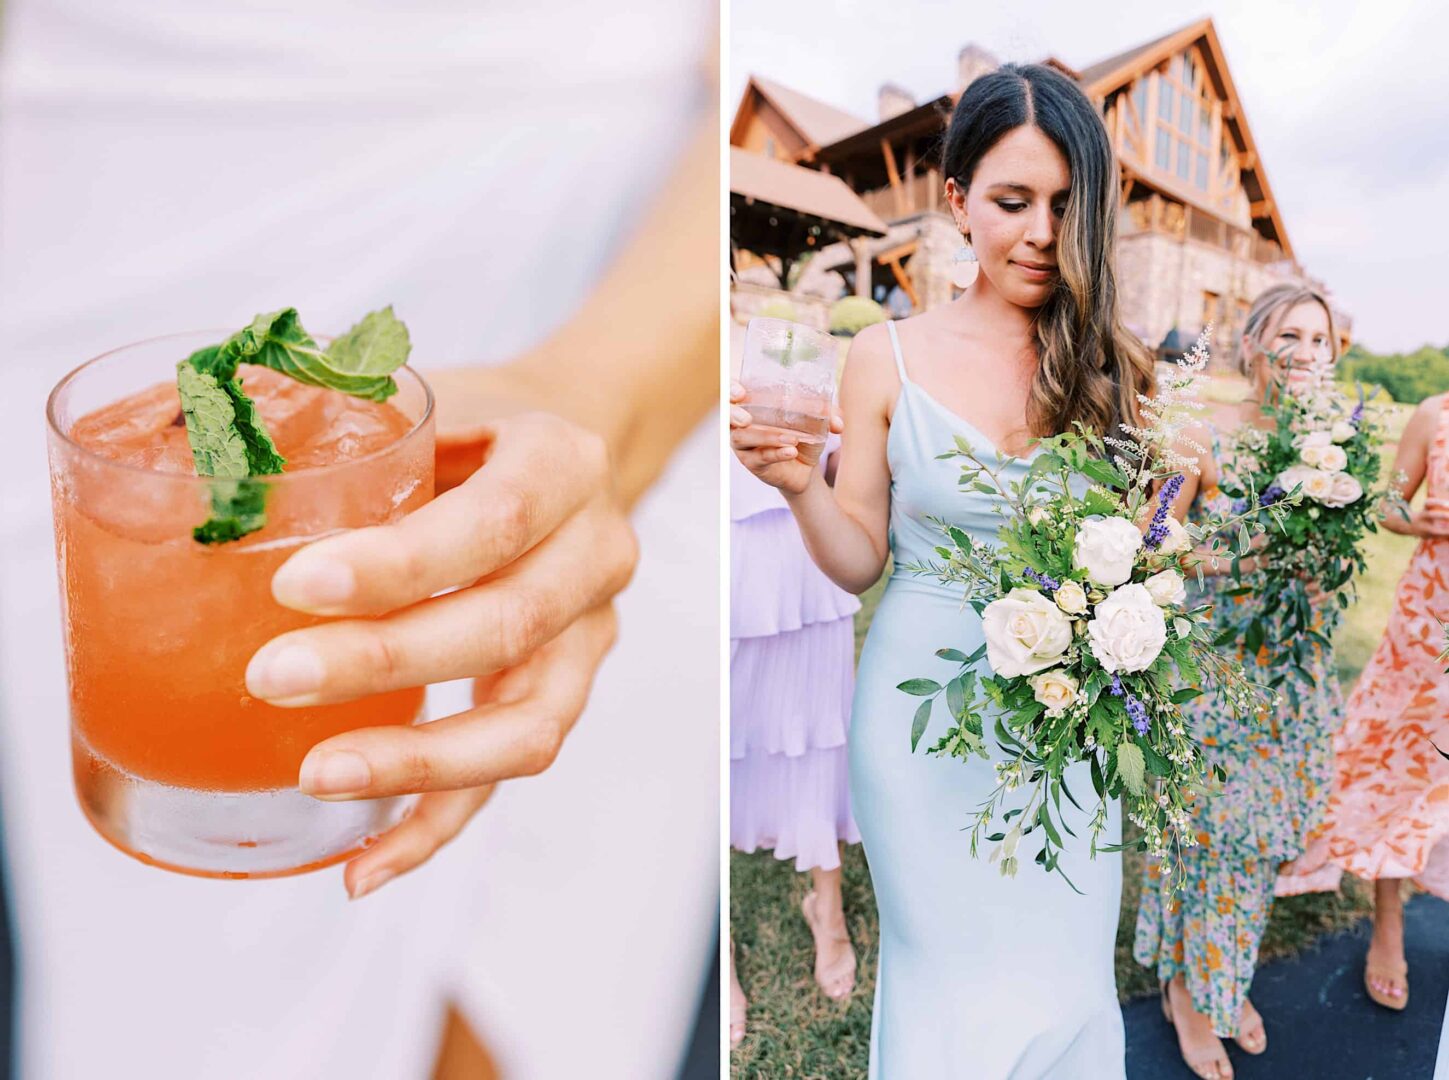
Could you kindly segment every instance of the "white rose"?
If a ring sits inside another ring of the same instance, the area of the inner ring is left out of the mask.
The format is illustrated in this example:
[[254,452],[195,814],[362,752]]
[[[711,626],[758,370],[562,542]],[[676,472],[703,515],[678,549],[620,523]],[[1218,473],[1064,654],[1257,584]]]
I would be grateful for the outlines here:
[[1149,577],[1143,584],[1155,603],[1160,607],[1183,604],[1187,598],[1183,576],[1177,570],[1167,569]]
[[1331,507],[1339,508],[1349,505],[1363,496],[1362,484],[1347,472],[1339,472],[1332,475],[1332,488],[1328,495],[1323,498],[1324,504]]
[[1096,606],[1094,617],[1087,626],[1092,652],[1104,669],[1110,673],[1143,671],[1155,661],[1166,641],[1166,622],[1161,609],[1154,603],[1152,595],[1143,585],[1134,583],[1122,587]]
[[1034,692],[1035,700],[1044,705],[1049,716],[1060,716],[1077,700],[1079,684],[1077,680],[1058,667],[1030,677],[1028,681]]
[[1056,664],[1072,640],[1071,622],[1051,600],[1035,590],[1016,587],[1007,596],[988,604],[982,615],[983,632],[986,639],[988,663],[996,674],[1009,677],[1034,674]]
[[1130,579],[1135,556],[1142,546],[1143,537],[1136,525],[1124,518],[1112,517],[1090,520],[1084,523],[1076,537],[1073,555],[1075,568],[1086,570],[1090,580],[1104,586],[1115,587]]
[[1334,447],[1314,446],[1304,446],[1299,454],[1302,462],[1305,466],[1316,468],[1321,465],[1324,454]]
[[1331,472],[1337,472],[1346,468],[1348,460],[1346,451],[1342,447],[1334,445],[1319,450],[1318,468]]
[[1335,473],[1319,469],[1315,469],[1303,478],[1303,494],[1307,497],[1319,502],[1324,502],[1333,495]]
[[1294,444],[1301,450],[1309,448],[1326,447],[1332,443],[1332,436],[1330,431],[1317,431],[1298,436]]
[[1029,523],[1035,526],[1041,525],[1048,517],[1046,508],[1038,506],[1029,510],[1027,515]]
[[1357,430],[1350,422],[1343,420],[1337,420],[1333,425],[1331,432],[1332,443],[1342,443],[1350,440],[1357,434]]
[[1191,547],[1192,542],[1185,526],[1170,514],[1165,520],[1167,535],[1157,549],[1161,554],[1170,554],[1187,550]]
[[1308,480],[1319,470],[1305,465],[1300,464],[1292,466],[1285,470],[1273,481],[1286,492],[1291,492],[1293,488],[1301,484],[1305,485],[1305,492]]
[[1068,580],[1063,582],[1056,592],[1055,599],[1059,608],[1068,614],[1074,615],[1084,613],[1087,607],[1087,599],[1086,594],[1079,582]]

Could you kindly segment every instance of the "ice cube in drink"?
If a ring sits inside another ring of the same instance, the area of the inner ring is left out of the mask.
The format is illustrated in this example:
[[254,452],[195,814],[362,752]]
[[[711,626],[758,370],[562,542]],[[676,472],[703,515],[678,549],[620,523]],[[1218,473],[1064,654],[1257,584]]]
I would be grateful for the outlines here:
[[792,384],[777,384],[749,388],[743,404],[755,425],[789,430],[797,435],[797,460],[812,467],[818,463],[829,431],[830,398],[810,388]]

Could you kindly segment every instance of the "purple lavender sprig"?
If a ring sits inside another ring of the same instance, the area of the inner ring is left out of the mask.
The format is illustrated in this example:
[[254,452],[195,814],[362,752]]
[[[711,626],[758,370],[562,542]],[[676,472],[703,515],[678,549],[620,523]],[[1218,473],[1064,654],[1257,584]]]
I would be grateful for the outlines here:
[[1266,507],[1275,503],[1281,499],[1286,495],[1286,490],[1275,482],[1262,492],[1259,498],[1259,507]]
[[1137,698],[1126,690],[1121,681],[1119,675],[1113,674],[1110,689],[1114,696],[1123,697],[1126,710],[1133,723],[1134,728],[1139,735],[1146,735],[1150,729],[1150,720],[1144,704]]
[[1175,499],[1184,481],[1183,474],[1175,474],[1167,479],[1158,495],[1158,505],[1148,530],[1144,538],[1144,545],[1155,551],[1168,536],[1168,528],[1166,522],[1171,502]]
[[1038,584],[1047,594],[1052,594],[1060,588],[1060,582],[1046,574],[1038,572],[1031,568],[1027,568],[1024,572],[1024,576]]

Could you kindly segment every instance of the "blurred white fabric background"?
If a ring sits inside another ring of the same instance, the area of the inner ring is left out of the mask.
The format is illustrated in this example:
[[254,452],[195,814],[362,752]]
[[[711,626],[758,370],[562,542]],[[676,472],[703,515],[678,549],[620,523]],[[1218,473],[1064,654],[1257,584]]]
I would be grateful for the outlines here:
[[540,339],[575,308],[654,197],[689,133],[706,120],[704,50],[714,46],[715,8],[697,0],[643,0],[624,9],[560,0],[531,4],[420,2],[207,3],[189,0],[6,0],[0,30],[0,553],[0,787],[22,964],[19,1032],[23,1078],[425,1076],[448,994],[456,995],[510,1077],[672,1077],[707,965],[718,895],[718,443],[713,421],[697,432],[638,512],[644,560],[621,604],[621,642],[601,672],[593,701],[551,773],[505,786],[460,839],[425,867],[353,906],[335,869],[279,882],[212,882],[159,872],[116,854],[84,822],[71,790],[65,687],[44,445],[44,395],[65,370],[115,345],[188,328],[242,326],[255,312],[293,305],[316,332],[345,327],[366,311],[390,302],[410,326],[418,367],[503,360]]

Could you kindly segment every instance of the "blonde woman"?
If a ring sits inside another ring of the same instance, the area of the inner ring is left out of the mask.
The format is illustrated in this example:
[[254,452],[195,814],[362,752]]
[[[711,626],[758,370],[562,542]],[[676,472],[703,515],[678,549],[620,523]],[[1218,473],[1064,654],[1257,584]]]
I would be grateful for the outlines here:
[[[1227,769],[1226,787],[1198,812],[1198,845],[1184,852],[1186,880],[1165,884],[1154,865],[1147,868],[1137,922],[1134,956],[1156,972],[1162,985],[1164,1014],[1175,1025],[1183,1058],[1196,1075],[1213,1080],[1234,1076],[1222,1039],[1227,1036],[1252,1055],[1268,1049],[1264,1024],[1248,996],[1281,865],[1302,853],[1305,836],[1323,817],[1331,772],[1330,739],[1343,711],[1332,650],[1315,649],[1308,676],[1290,669],[1279,714],[1266,722],[1237,721],[1205,696],[1183,707],[1214,762]],[[1304,287],[1282,283],[1260,294],[1246,319],[1239,350],[1240,369],[1253,381],[1253,391],[1227,419],[1224,428],[1272,426],[1261,405],[1292,373],[1337,348],[1332,313],[1323,295]],[[1211,425],[1197,433],[1199,474],[1188,474],[1173,507],[1184,520],[1197,521],[1229,502],[1218,486],[1235,465],[1225,448],[1231,432]],[[1235,585],[1227,564],[1204,557],[1201,566],[1207,579],[1200,598],[1215,602],[1214,619],[1220,630],[1240,623],[1247,598],[1223,595]],[[1309,597],[1324,614],[1333,610],[1311,583]],[[1256,567],[1244,559],[1245,583]]]

